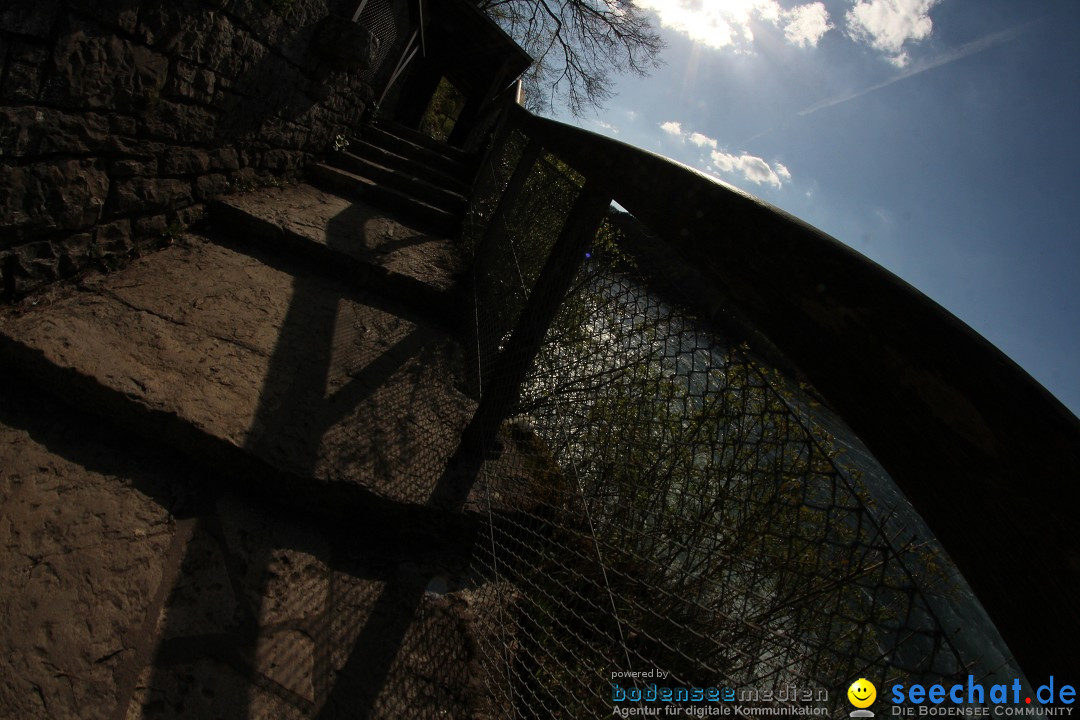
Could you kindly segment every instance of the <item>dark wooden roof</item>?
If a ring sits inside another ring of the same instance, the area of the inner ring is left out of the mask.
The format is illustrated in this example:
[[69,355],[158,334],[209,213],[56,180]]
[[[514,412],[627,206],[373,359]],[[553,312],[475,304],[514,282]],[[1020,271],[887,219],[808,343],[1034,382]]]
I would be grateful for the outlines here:
[[445,69],[444,74],[466,95],[486,92],[494,80],[501,76],[508,83],[521,75],[533,62],[532,57],[523,49],[489,17],[468,0],[426,0],[422,3],[425,25],[426,58]]

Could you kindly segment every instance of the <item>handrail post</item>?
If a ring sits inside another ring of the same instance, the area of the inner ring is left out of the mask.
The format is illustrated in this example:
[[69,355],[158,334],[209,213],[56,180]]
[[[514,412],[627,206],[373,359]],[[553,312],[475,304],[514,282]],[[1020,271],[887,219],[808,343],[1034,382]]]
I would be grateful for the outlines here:
[[453,482],[453,488],[442,486],[438,495],[440,504],[449,503],[448,507],[460,507],[474,482],[489,448],[493,446],[499,426],[513,409],[530,368],[584,258],[584,254],[610,206],[611,198],[588,181],[576,200],[544,265],[508,342],[494,363],[491,380],[469,424],[463,431],[458,449],[448,465],[447,482]]
[[565,221],[562,231],[542,269],[511,336],[495,365],[493,399],[489,404],[499,423],[514,403],[527,373],[540,349],[546,334],[583,260],[584,255],[611,203],[611,197],[600,191],[591,183],[586,183]]
[[[490,264],[490,258],[495,248],[508,240],[506,223],[509,215],[522,191],[527,180],[534,168],[542,150],[540,144],[534,140],[530,140],[520,157],[514,171],[498,201],[481,239],[474,252],[473,265],[473,297],[480,289],[480,276]],[[491,368],[493,359],[497,355],[499,341],[503,333],[503,327],[477,336],[475,344],[477,356],[476,361],[481,377],[486,376]]]
[[483,262],[498,244],[506,240],[507,234],[506,220],[522,190],[542,151],[542,147],[537,141],[530,139],[519,159],[514,171],[498,201],[474,255],[474,263]]

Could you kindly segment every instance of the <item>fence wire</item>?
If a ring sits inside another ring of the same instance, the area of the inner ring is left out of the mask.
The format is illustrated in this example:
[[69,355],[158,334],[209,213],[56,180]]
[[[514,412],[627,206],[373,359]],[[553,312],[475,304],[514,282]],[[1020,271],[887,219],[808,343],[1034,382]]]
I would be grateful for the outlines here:
[[[510,409],[481,471],[476,496],[488,523],[473,590],[484,704],[491,716],[578,718],[612,715],[613,693],[660,680],[628,678],[624,673],[662,670],[666,686],[742,689],[782,697],[785,689],[828,690],[828,708],[849,708],[842,690],[859,676],[895,682],[966,676],[971,666],[935,609],[934,598],[954,592],[942,552],[884,510],[821,416],[813,392],[756,356],[743,341],[721,335],[674,292],[655,293],[613,211],[583,254],[582,263],[520,391],[506,402]],[[464,236],[477,253],[474,279],[478,386],[482,395],[500,391],[497,356],[519,317],[582,181],[553,158],[540,156],[514,208],[495,231],[489,225],[499,193],[522,153],[526,139],[515,135],[495,155]]]
[[372,63],[359,71],[359,76],[366,84],[373,85],[378,75],[387,73],[384,63],[401,35],[405,34],[408,21],[407,9],[400,0],[368,0],[357,22],[361,27],[368,28],[377,43]]

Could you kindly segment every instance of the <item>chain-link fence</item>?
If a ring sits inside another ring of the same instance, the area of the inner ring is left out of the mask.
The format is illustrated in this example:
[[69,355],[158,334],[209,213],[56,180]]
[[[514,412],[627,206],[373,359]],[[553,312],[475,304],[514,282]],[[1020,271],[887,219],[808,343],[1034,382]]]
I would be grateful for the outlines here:
[[[1001,666],[959,635],[950,603],[970,592],[879,467],[848,432],[809,388],[745,342],[752,332],[720,327],[698,295],[657,281],[654,264],[634,250],[644,242],[659,245],[632,217],[610,207],[596,231],[568,238],[562,227],[582,191],[583,179],[515,131],[485,165],[464,237],[474,253],[474,393],[503,420],[487,443],[475,495],[488,522],[473,595],[486,701],[492,716],[580,718],[610,716],[614,707],[657,688],[714,690],[719,698],[797,705],[809,699],[832,711],[848,705],[843,691],[859,676],[885,683],[981,676]],[[566,242],[576,256],[566,294],[546,292],[544,267]],[[513,357],[509,349],[538,317],[551,317],[536,352]]]
[[375,84],[376,78],[389,72],[384,67],[384,63],[395,46],[399,37],[406,32],[408,16],[404,3],[394,0],[367,0],[356,20],[360,26],[369,29],[377,44],[370,65],[360,70],[359,75],[364,82],[370,85]]

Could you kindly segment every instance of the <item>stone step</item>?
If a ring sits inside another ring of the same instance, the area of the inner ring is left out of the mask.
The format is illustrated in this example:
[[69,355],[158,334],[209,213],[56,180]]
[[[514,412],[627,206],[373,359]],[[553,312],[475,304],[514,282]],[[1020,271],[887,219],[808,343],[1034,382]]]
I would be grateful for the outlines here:
[[370,179],[380,184],[400,191],[408,195],[447,212],[459,216],[463,213],[467,204],[467,199],[463,194],[431,182],[411,172],[408,167],[400,167],[391,163],[379,163],[348,152],[338,152],[330,156],[330,163],[337,167]]
[[405,156],[396,153],[361,139],[355,139],[350,142],[348,153],[383,166],[391,168],[419,178],[427,182],[464,196],[469,194],[470,185],[460,179]]
[[372,179],[326,164],[308,165],[306,172],[309,181],[320,188],[346,197],[352,200],[380,206],[406,215],[416,222],[437,233],[449,237],[455,236],[459,232],[461,220],[460,216],[424,202],[406,193],[379,183]]
[[89,276],[76,287],[58,287],[34,306],[0,315],[0,363],[50,392],[231,473],[236,472],[265,482],[267,492],[332,497],[337,492],[397,507],[427,505],[476,405],[455,388],[460,382],[460,350],[448,334],[389,301],[361,292],[323,273],[295,266],[257,250],[241,251],[187,235],[185,242],[137,260],[124,270],[107,276]]
[[284,188],[269,188],[220,198],[210,204],[210,217],[215,226],[240,241],[273,246],[295,257],[314,262],[324,272],[396,300],[416,314],[428,318],[455,332],[463,316],[464,296],[459,280],[465,268],[453,241],[413,228],[387,212],[302,183]]
[[465,182],[471,181],[471,172],[468,163],[458,158],[433,149],[429,147],[422,146],[384,130],[379,127],[370,125],[363,128],[360,139],[382,148],[411,159]]
[[458,148],[431,137],[417,130],[406,127],[396,122],[388,120],[378,120],[374,126],[411,143],[448,157],[467,165],[471,158],[470,154]]

